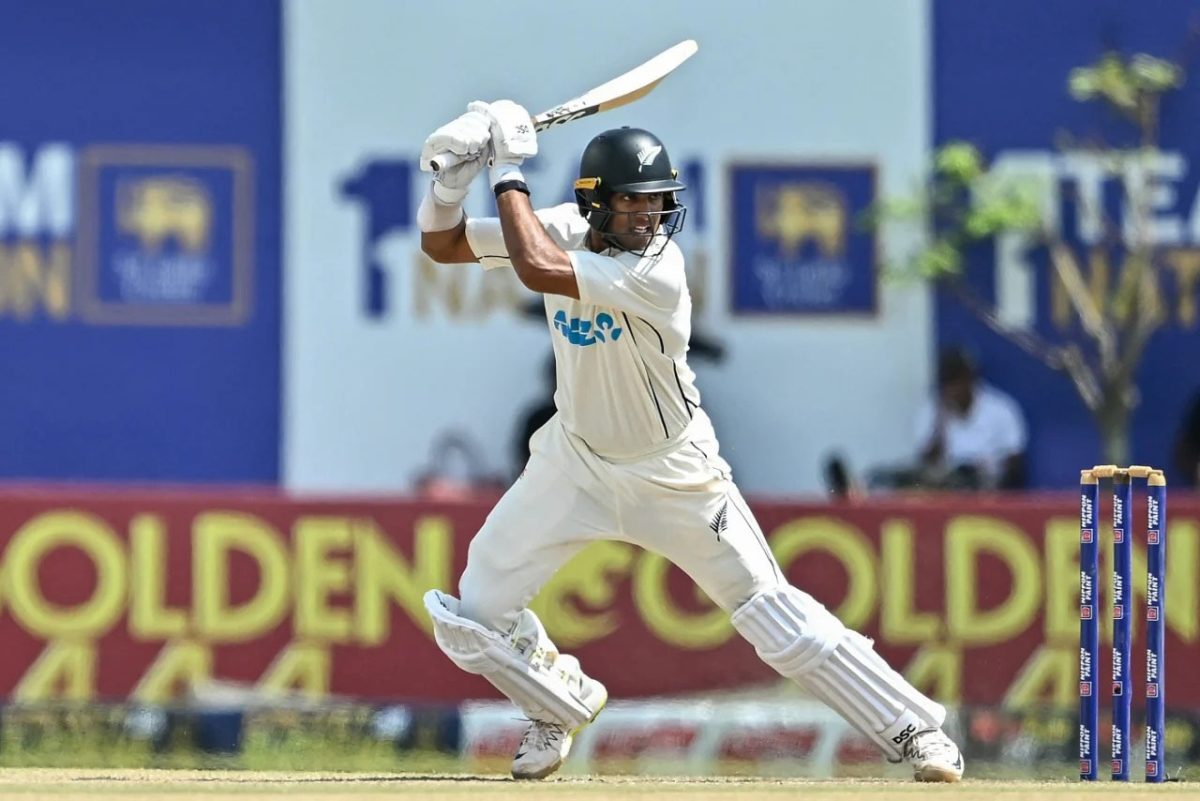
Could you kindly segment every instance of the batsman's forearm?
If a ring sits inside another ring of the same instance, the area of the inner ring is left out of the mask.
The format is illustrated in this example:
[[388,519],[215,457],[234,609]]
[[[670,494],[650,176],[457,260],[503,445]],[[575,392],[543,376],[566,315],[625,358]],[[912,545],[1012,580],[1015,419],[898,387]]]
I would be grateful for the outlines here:
[[501,194],[497,200],[502,231],[511,262],[521,283],[532,291],[579,298],[579,291],[570,257],[546,232],[533,210],[528,196],[521,192],[510,190]]
[[519,277],[536,270],[538,265],[551,262],[554,251],[562,251],[549,237],[534,212],[529,196],[519,191],[511,190],[501,194],[497,199],[497,203],[503,236],[510,259]]

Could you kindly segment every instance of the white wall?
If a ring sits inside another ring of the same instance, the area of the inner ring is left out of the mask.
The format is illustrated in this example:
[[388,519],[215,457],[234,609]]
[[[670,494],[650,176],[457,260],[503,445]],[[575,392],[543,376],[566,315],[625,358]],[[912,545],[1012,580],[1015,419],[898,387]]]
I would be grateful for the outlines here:
[[[819,491],[819,459],[831,446],[843,449],[855,467],[903,456],[910,449],[911,418],[929,380],[930,306],[925,290],[884,285],[876,318],[733,318],[727,313],[725,167],[731,160],[875,160],[885,193],[909,188],[929,143],[928,21],[923,0],[816,0],[744,4],[668,0],[595,4],[468,0],[448,5],[382,0],[291,0],[286,6],[285,482],[296,491],[404,489],[427,459],[433,434],[450,427],[463,430],[482,443],[491,466],[507,469],[513,427],[520,410],[539,393],[547,329],[508,312],[454,317],[439,309],[419,318],[415,303],[414,236],[396,236],[382,252],[399,292],[397,310],[382,320],[368,318],[359,307],[361,212],[335,189],[365,159],[415,157],[426,134],[476,98],[514,97],[536,112],[603,81],[682,38],[697,38],[701,52],[648,97],[631,106],[543,135],[534,196],[556,203],[587,140],[600,130],[625,123],[650,128],[666,141],[675,162],[698,156],[707,167],[708,226],[690,252],[709,254],[703,327],[725,341],[730,355],[721,366],[697,365],[702,396],[745,491],[773,494]],[[477,268],[441,268],[458,271],[471,289],[480,287]]]

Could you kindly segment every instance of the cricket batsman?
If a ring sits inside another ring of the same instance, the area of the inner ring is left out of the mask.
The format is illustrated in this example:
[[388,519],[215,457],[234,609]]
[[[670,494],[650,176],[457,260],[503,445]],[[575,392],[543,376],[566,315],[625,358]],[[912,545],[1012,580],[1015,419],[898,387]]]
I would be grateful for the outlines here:
[[[569,753],[574,733],[597,716],[608,698],[604,684],[584,673],[577,658],[559,652],[528,604],[545,582],[590,541],[608,539],[625,541],[662,555],[686,572],[731,618],[732,624],[765,662],[835,710],[894,761],[908,760],[917,780],[955,782],[963,775],[960,749],[940,730],[947,713],[886,664],[866,637],[847,628],[811,596],[788,583],[730,473],[686,360],[692,310],[682,252],[673,240],[687,214],[678,194],[684,190],[663,143],[647,130],[625,127],[599,133],[583,150],[574,202],[535,211],[521,167],[538,153],[534,124],[526,110],[512,101],[471,102],[466,113],[434,131],[424,143],[420,162],[426,171],[441,154],[452,153],[461,161],[436,173],[417,214],[423,250],[434,262],[512,268],[526,288],[543,295],[557,371],[556,415],[532,436],[526,470],[496,505],[471,543],[457,598],[432,589],[424,596],[438,645],[457,666],[487,679],[528,716],[529,724],[511,765],[514,778],[541,779],[557,770]],[[461,205],[474,178],[486,169],[499,218],[467,219]]]

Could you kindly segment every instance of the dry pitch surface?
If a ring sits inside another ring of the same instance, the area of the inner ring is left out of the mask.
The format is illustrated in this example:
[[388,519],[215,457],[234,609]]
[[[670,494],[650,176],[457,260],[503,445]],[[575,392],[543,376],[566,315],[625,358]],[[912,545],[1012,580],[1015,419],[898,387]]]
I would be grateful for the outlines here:
[[1174,799],[1200,799],[1200,784],[1176,783],[1153,786],[1104,782],[1084,786],[1074,781],[1050,782],[968,781],[958,785],[924,785],[884,781],[841,780],[819,781],[756,779],[680,779],[632,777],[564,778],[537,783],[518,783],[498,777],[365,774],[217,772],[136,770],[77,770],[0,768],[0,798],[93,800],[147,798],[220,800],[285,799],[289,801],[394,801],[398,799],[497,801],[551,799],[558,801],[673,799],[693,801],[733,801],[786,798],[807,801],[898,798],[913,799],[935,796],[974,801],[1004,801],[1000,796],[1021,801],[1073,801],[1077,799],[1150,797],[1165,794]]

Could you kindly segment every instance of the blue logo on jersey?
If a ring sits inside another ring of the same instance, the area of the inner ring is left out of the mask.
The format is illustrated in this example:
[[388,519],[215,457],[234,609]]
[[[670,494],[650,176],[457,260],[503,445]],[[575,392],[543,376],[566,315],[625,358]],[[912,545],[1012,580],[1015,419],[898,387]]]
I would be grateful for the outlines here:
[[624,330],[616,326],[615,322],[611,315],[604,313],[597,315],[594,321],[577,318],[572,318],[568,321],[565,312],[560,310],[554,315],[554,326],[557,331],[568,340],[570,344],[578,346],[589,346],[598,342],[617,341]]

